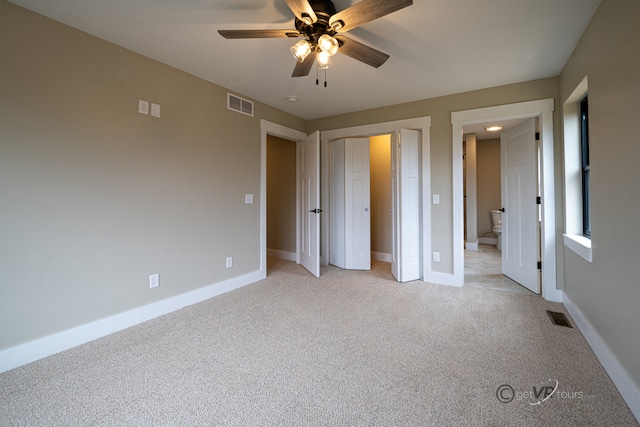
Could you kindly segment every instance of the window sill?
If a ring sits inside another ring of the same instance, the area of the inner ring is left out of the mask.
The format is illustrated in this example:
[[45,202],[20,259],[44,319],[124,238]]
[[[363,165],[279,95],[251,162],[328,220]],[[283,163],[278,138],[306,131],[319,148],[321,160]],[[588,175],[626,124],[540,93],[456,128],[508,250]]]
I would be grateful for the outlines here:
[[564,242],[564,246],[570,249],[588,262],[592,263],[592,254],[591,239],[580,235],[573,235],[563,234]]

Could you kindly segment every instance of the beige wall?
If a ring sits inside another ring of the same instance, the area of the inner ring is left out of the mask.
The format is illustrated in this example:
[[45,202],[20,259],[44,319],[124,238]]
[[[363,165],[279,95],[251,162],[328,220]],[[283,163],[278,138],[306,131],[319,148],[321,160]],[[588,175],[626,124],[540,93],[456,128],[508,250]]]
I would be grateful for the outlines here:
[[493,209],[501,209],[501,203],[500,149],[500,139],[489,139],[487,140],[478,140],[476,145],[477,161],[477,197],[478,215],[477,220],[479,237],[496,237],[492,232],[493,225],[490,211]]
[[296,143],[288,140],[269,135],[267,139],[267,249],[292,253],[296,253]]
[[[306,122],[257,102],[255,118],[227,110],[225,89],[0,0],[0,228],[0,326],[0,350],[260,269],[259,220],[261,118],[303,131]],[[139,98],[161,104],[161,119],[137,113]],[[160,288],[149,290],[149,274],[160,273]],[[244,194],[254,194],[254,204],[244,204]],[[225,269],[225,257],[233,256],[233,268]]]
[[604,0],[600,6],[561,75],[561,105],[565,101],[584,77],[588,75],[590,153],[592,182],[591,195],[593,263],[589,263],[568,249],[564,249],[564,290],[569,299],[577,306],[634,381],[636,387],[640,387],[640,312],[640,266],[637,246],[640,239],[640,201],[638,197],[638,161],[640,154],[637,125],[640,114],[640,58],[638,46],[640,39],[640,3],[636,0]]
[[371,211],[371,251],[383,254],[391,254],[391,140],[391,135],[381,135],[370,138],[370,185],[371,189],[370,193]]

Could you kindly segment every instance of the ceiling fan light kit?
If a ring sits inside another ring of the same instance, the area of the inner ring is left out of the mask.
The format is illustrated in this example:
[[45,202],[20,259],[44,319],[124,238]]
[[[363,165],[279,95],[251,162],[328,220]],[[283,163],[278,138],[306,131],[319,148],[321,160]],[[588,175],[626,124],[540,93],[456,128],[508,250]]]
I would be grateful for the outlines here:
[[339,41],[328,34],[324,34],[318,38],[318,46],[321,51],[326,52],[329,56],[333,56],[337,53],[339,48]]
[[333,3],[329,0],[285,0],[289,8],[295,16],[295,30],[219,30],[220,34],[227,39],[248,38],[280,38],[285,37],[294,38],[299,37],[304,38],[292,46],[290,50],[297,62],[291,77],[300,77],[308,75],[314,63],[318,63],[316,68],[325,70],[333,65],[332,56],[339,52],[373,67],[378,68],[388,59],[388,55],[344,35],[345,32],[371,21],[377,19],[413,4],[413,0],[363,0],[337,13]]
[[304,62],[304,61],[312,51],[312,46],[308,41],[304,40],[300,40],[295,44],[291,48],[291,52],[294,57],[300,62]]

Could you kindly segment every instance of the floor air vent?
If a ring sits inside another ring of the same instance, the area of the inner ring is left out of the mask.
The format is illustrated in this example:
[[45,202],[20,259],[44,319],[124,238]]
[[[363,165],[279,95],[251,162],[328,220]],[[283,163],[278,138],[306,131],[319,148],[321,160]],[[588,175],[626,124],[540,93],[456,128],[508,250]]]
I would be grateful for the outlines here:
[[254,104],[253,102],[242,98],[232,94],[228,93],[227,96],[227,105],[228,109],[248,115],[253,117]]
[[547,310],[547,314],[548,314],[551,320],[554,325],[562,326],[572,328],[572,327],[564,313],[551,311]]

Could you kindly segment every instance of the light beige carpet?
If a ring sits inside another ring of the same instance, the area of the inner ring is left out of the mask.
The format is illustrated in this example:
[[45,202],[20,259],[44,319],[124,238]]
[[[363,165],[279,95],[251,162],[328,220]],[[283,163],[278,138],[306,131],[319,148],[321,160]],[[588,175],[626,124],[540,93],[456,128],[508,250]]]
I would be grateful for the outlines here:
[[[315,279],[294,263],[270,259],[268,279],[0,375],[0,425],[69,425],[88,426],[103,425],[364,426],[397,426],[448,425],[481,426],[511,425],[535,426],[638,425],[579,331],[553,325],[544,310],[563,310],[562,305],[545,302],[541,297],[468,287],[458,288],[415,282],[400,284],[392,280],[387,263],[377,263],[371,272],[344,271],[333,267],[323,267],[321,279]],[[554,385],[558,386],[549,399],[542,401]]]

